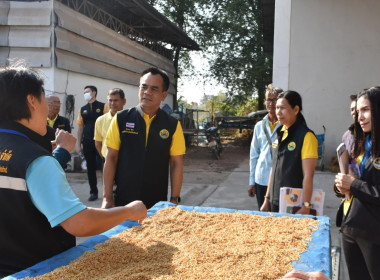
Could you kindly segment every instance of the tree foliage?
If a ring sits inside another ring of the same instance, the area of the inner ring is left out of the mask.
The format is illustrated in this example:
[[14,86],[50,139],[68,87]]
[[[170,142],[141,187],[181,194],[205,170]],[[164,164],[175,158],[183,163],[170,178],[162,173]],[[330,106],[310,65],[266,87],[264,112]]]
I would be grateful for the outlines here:
[[263,30],[261,20],[261,10],[259,6],[260,1],[256,0],[216,0],[209,3],[208,8],[204,13],[204,20],[200,21],[199,27],[200,31],[198,40],[203,39],[200,42],[206,49],[207,54],[211,67],[210,71],[214,78],[218,79],[227,89],[230,96],[237,96],[237,102],[241,103],[246,101],[255,93],[259,96],[259,101],[263,100],[265,91],[265,86],[271,82],[272,64],[272,58],[263,51]]
[[226,93],[220,91],[217,96],[210,96],[208,95],[203,98],[202,102],[205,107],[210,113],[213,117],[217,111],[223,116],[245,116],[252,112],[257,110],[258,108],[257,98],[249,98],[244,102],[240,102],[240,104],[236,104],[236,98],[232,97]]
[[[151,0],[150,3],[156,7],[188,34],[202,47],[204,56],[209,60],[210,68],[201,73],[203,79],[212,78],[216,79],[227,89],[228,103],[234,106],[243,104],[257,95],[259,100],[259,109],[262,109],[265,90],[265,86],[271,82],[272,64],[272,58],[263,51],[263,32],[261,16],[260,0],[158,0]],[[187,52],[183,52],[182,48],[176,48],[174,64],[180,75],[190,70],[191,61]]]

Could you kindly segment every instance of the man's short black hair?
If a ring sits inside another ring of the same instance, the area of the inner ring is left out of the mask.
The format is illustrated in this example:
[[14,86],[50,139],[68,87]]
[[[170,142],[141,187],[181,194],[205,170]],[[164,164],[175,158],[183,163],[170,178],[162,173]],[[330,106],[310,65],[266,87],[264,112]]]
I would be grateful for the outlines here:
[[352,102],[355,101],[357,101],[357,95],[350,95],[350,98]]
[[27,97],[30,94],[34,95],[39,100],[41,100],[41,95],[44,94],[43,86],[44,82],[40,73],[33,69],[28,68],[17,63],[14,66],[10,66],[0,69],[0,120],[8,120],[15,121],[23,119],[28,119],[32,116],[28,106]]
[[95,91],[96,92],[95,96],[97,96],[97,88],[96,87],[91,85],[88,85],[84,87],[84,90],[88,88],[92,91]]
[[109,95],[116,95],[118,94],[122,100],[123,98],[124,100],[125,96],[124,91],[122,89],[118,88],[114,88],[110,90],[108,94]]
[[158,69],[159,68],[152,67],[143,71],[140,77],[144,76],[145,74],[150,73],[153,75],[160,75],[162,78],[164,83],[163,86],[164,91],[168,91],[170,85],[170,81],[168,76],[165,72]]

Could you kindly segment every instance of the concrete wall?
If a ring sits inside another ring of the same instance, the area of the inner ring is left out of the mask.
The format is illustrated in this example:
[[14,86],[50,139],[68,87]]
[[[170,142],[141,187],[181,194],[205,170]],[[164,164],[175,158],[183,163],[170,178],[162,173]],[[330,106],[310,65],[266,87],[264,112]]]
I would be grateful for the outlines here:
[[364,88],[380,84],[380,18],[378,14],[380,10],[380,2],[375,0],[321,0],[317,1],[307,0],[280,0],[276,2],[275,19],[274,60],[273,81],[274,85],[284,88],[298,91],[303,97],[304,114],[310,128],[318,134],[323,132],[322,125],[326,126],[326,144],[325,163],[329,164],[337,146],[341,141],[341,136],[352,122],[349,112],[350,99],[349,95],[356,94]]
[[[127,102],[124,108],[132,107],[138,104],[138,87],[110,80],[82,74],[65,70],[49,68],[51,69],[42,68],[41,70],[45,75],[45,88],[46,94],[53,94],[59,97],[61,101],[61,108],[60,115],[68,117],[72,121],[74,129],[73,130],[74,135],[76,135],[77,129],[76,121],[79,109],[86,104],[83,95],[84,86],[93,85],[97,87],[98,91],[97,100],[106,103],[107,101],[107,94],[110,89],[117,87],[122,89],[126,95]],[[75,99],[74,115],[69,116],[67,113],[65,104],[67,95],[73,95]]]

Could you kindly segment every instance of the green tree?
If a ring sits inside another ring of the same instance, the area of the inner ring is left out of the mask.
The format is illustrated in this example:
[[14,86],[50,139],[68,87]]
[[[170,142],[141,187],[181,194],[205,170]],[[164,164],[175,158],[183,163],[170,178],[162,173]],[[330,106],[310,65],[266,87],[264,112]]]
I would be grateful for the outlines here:
[[236,115],[237,111],[237,109],[233,102],[231,97],[227,94],[221,91],[220,91],[217,96],[207,96],[209,97],[205,103],[204,102],[206,109],[210,112],[210,116],[214,116],[216,112],[218,112],[223,116],[232,116]]
[[204,73],[192,73],[190,54],[179,47],[174,48],[174,66],[178,74],[175,79],[186,73],[195,78],[200,74],[204,82],[208,78],[215,78],[226,87],[229,96],[227,106],[235,106],[243,104],[253,96],[258,96],[258,109],[263,109],[263,103],[265,91],[265,86],[271,82],[272,58],[263,51],[263,32],[261,16],[260,0],[150,0],[149,3],[153,5],[166,16],[175,23],[201,46],[204,51],[203,55],[208,59],[211,69],[204,69]]
[[256,98],[250,98],[252,99],[248,99],[247,101],[236,108],[236,115],[241,116],[245,116],[252,112],[257,111],[258,109],[258,99]]
[[234,102],[243,103],[255,94],[258,94],[259,104],[259,109],[263,109],[263,102],[265,91],[265,86],[271,82],[272,64],[272,60],[270,56],[264,52],[263,45],[263,31],[261,17],[261,10],[259,4],[260,0],[216,0],[208,3],[208,8],[204,9],[203,20],[199,20],[199,33],[198,40],[201,39],[198,43],[205,47],[211,68],[210,72],[212,76],[220,81],[227,89],[230,96],[238,96]]
[[[193,19],[199,17],[195,14],[199,11],[196,8],[196,0],[150,0],[149,3],[160,11],[180,28],[191,36],[192,32]],[[184,51],[182,47],[178,46],[173,48],[174,54],[173,64],[176,72],[175,77],[175,91],[177,95],[178,89],[178,85],[179,79],[182,73],[182,69],[186,68],[191,69],[192,67],[190,56],[188,51]]]

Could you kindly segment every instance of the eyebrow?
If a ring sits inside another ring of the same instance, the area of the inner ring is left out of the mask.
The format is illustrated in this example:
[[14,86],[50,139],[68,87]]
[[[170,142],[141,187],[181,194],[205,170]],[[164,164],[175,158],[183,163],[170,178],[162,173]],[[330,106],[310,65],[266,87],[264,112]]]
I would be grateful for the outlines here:
[[141,84],[141,86],[145,86],[143,87],[148,86],[149,86],[154,89],[158,89],[159,87],[154,85],[150,86],[150,85],[143,83],[145,84]]
[[370,106],[368,105],[364,105],[366,106],[358,107],[357,110],[370,109]]

